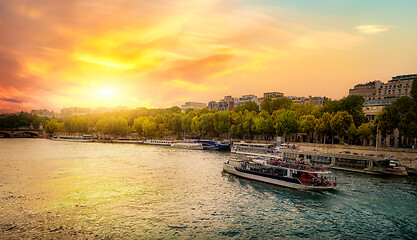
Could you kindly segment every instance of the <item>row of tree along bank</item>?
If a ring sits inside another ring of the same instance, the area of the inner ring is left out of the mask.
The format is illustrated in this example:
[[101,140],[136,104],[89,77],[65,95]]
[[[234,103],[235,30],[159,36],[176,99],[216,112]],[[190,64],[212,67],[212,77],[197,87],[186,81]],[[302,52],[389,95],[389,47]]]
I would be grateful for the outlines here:
[[189,109],[183,114],[178,106],[165,109],[150,109],[142,108],[135,110],[130,110],[80,116],[74,116],[64,119],[56,119],[40,118],[36,116],[18,115],[0,118],[0,128],[7,128],[31,125],[35,127],[42,123],[47,134],[61,133],[74,134],[93,134],[103,137],[125,137],[135,133],[135,137],[156,138],[162,138],[173,135],[179,137],[186,136],[192,138],[198,137],[205,138],[232,138],[263,140],[272,140],[276,136],[282,136],[291,141],[332,143],[345,142],[352,144],[368,145],[376,139],[377,131],[383,138],[392,133],[396,128],[400,132],[400,146],[407,145],[415,145],[417,133],[417,118],[416,87],[412,89],[413,97],[402,97],[382,111],[374,122],[368,122],[362,109],[364,100],[361,96],[352,95],[338,100],[325,99],[323,106],[315,106],[314,103],[302,104],[293,103],[289,98],[266,99],[262,102],[260,110],[255,102],[249,102],[237,107],[232,111],[220,111],[204,109],[200,110]]

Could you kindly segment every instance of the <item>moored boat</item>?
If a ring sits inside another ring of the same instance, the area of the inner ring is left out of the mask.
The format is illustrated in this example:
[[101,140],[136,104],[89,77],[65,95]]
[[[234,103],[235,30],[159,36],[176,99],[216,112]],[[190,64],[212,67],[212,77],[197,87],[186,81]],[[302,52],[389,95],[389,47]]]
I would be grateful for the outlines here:
[[189,141],[181,141],[179,142],[175,142],[171,144],[172,147],[188,149],[201,150],[203,150],[203,146],[202,143],[195,142]]
[[202,143],[204,151],[205,150],[214,150],[225,151],[230,150],[230,143],[227,141],[223,141],[205,140],[196,140],[196,142],[201,143]]
[[237,176],[249,179],[263,182],[284,187],[300,190],[311,190],[315,191],[328,190],[337,188],[337,183],[330,180],[331,176],[329,171],[321,167],[314,166],[314,165],[297,162],[284,161],[276,158],[268,159],[248,159],[230,158],[223,166],[224,171]]
[[270,156],[278,155],[278,153],[275,149],[275,144],[268,144],[260,143],[246,142],[242,141],[240,142],[233,142],[233,147],[232,145],[231,151],[232,153],[248,155],[263,156],[267,157]]
[[404,176],[408,176],[407,172],[405,167],[401,166],[400,162],[396,159],[390,158],[385,158],[382,156],[378,156],[371,154],[357,155],[346,152],[340,153],[339,154],[314,151],[304,151],[297,148],[297,145],[291,144],[283,144],[277,147],[273,144],[251,143],[241,142],[233,143],[232,153],[247,155],[252,155],[268,157],[281,157],[286,160],[296,160],[310,162],[312,163],[325,165],[332,169],[372,174]]
[[171,140],[160,140],[148,139],[144,141],[144,144],[151,145],[156,145],[167,146],[171,146],[172,142],[173,143],[175,142]]
[[408,176],[406,169],[400,163],[396,158],[383,158],[385,157],[370,154],[366,155],[357,155],[350,153],[337,153],[339,154],[313,151],[288,150],[281,150],[283,159],[290,160],[298,160],[307,161],[312,163],[325,165],[332,169],[365,173],[370,174],[385,175]]
[[89,135],[77,136],[60,136],[54,135],[51,139],[55,141],[64,141],[81,142],[93,142],[94,140],[93,136]]
[[110,141],[113,143],[120,143],[135,144],[142,144],[143,142],[143,141],[135,139],[127,138],[117,138],[119,139],[114,139]]

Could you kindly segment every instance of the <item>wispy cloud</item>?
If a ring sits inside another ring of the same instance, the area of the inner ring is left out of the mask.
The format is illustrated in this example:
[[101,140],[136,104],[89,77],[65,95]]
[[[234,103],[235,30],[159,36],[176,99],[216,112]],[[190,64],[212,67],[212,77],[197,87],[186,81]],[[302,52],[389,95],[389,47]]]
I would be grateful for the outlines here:
[[389,31],[392,27],[393,26],[375,25],[361,25],[359,26],[355,26],[355,28],[359,33],[366,34],[377,34],[383,32]]
[[6,98],[0,98],[0,101],[4,101],[14,103],[23,103],[24,101],[16,99]]

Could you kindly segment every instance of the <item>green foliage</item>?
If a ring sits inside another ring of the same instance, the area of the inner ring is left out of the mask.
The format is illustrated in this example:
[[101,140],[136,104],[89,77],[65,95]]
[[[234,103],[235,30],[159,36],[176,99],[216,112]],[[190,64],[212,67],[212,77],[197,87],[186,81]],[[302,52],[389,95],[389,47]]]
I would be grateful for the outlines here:
[[252,101],[248,101],[249,102],[245,102],[243,105],[237,106],[234,109],[235,112],[245,112],[245,110],[246,110],[250,112],[259,112],[259,105]]
[[230,131],[231,121],[230,113],[226,111],[219,111],[221,112],[217,112],[214,114],[213,125],[215,132],[219,134],[225,134],[229,132]]
[[59,130],[59,122],[58,124],[57,120],[54,119],[48,122],[47,123],[44,127],[45,132],[49,134],[53,134]]
[[377,115],[376,122],[377,128],[378,128],[383,137],[385,137],[389,134],[393,133],[394,129],[398,128],[400,120],[400,118],[398,108],[396,105],[391,105],[386,107]]
[[214,124],[213,126],[214,117],[213,113],[208,113],[200,116],[201,127],[201,131],[206,134],[209,134],[214,132]]
[[288,110],[284,110],[276,117],[275,122],[275,127],[277,135],[283,136],[282,135],[286,136],[288,134],[292,134],[297,132],[298,126],[298,122],[295,116],[295,115],[294,111]]
[[182,126],[182,119],[181,115],[176,113],[173,117],[171,121],[172,125],[172,131],[177,134],[181,132]]
[[332,114],[325,112],[318,120],[316,126],[316,131],[325,135],[329,135],[332,134],[332,128],[331,124],[332,120]]
[[309,134],[315,130],[317,123],[317,119],[312,115],[305,115],[301,117],[299,123],[299,129],[303,132]]
[[336,133],[342,138],[348,134],[348,130],[350,129],[352,124],[354,123],[352,115],[351,115],[346,111],[339,111],[332,117],[331,124],[332,130]]
[[283,97],[279,98],[273,99],[268,98],[264,99],[262,103],[261,104],[261,110],[264,111],[269,112],[267,113],[272,114],[274,111],[284,109],[290,109],[292,102],[289,98]]
[[65,131],[69,133],[87,133],[88,131],[88,123],[85,117],[79,116],[72,116],[72,117],[65,119],[64,124]]
[[361,141],[367,140],[371,140],[373,136],[373,124],[371,123],[362,123],[357,129],[357,133]]
[[177,114],[181,113],[181,108],[177,106],[172,106],[174,107],[169,108],[169,111],[172,113],[179,113]]

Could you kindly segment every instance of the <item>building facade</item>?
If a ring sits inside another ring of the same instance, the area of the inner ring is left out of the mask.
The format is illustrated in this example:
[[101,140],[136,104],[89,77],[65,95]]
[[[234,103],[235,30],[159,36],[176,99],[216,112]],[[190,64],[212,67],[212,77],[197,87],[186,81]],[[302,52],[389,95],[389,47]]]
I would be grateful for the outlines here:
[[364,84],[357,84],[354,88],[349,90],[349,95],[358,95],[363,96],[365,100],[363,110],[365,114],[369,120],[374,120],[377,114],[382,111],[383,108],[389,105],[400,97],[403,96],[410,96],[411,89],[413,82],[417,77],[417,74],[411,74],[407,75],[401,75],[393,77],[387,83],[383,83],[378,80],[374,81]]
[[205,108],[208,106],[204,103],[192,102],[185,102],[185,104],[181,106],[181,111],[184,112],[188,109],[194,109],[196,110]]

